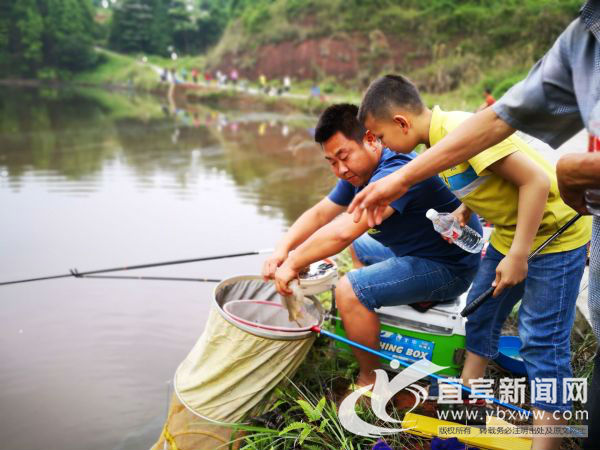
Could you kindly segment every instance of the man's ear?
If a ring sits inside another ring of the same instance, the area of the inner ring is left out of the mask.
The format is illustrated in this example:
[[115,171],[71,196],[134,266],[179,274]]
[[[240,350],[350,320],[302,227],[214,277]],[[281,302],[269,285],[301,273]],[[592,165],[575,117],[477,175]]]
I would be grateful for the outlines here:
[[377,147],[377,139],[373,133],[369,130],[367,130],[364,135],[363,138],[363,143],[365,147],[373,151],[377,150],[376,145]]
[[401,127],[404,134],[407,134],[410,129],[412,125],[410,119],[406,116],[398,114],[397,114],[393,116],[393,120],[395,124]]

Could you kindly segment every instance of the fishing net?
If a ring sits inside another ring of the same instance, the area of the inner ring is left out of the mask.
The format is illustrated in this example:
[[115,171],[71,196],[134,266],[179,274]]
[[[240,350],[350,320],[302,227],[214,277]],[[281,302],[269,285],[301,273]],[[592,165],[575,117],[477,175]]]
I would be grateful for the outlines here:
[[271,282],[267,283],[257,276],[244,276],[231,278],[222,282],[215,288],[212,307],[204,332],[176,371],[174,379],[175,395],[171,402],[168,417],[160,437],[151,449],[156,450],[209,450],[230,448],[229,442],[235,438],[231,424],[262,413],[268,402],[263,401],[273,388],[293,375],[306,356],[316,337],[307,327],[321,324],[323,317],[322,310],[314,298],[304,305],[305,314],[295,322],[289,322],[289,316]]
[[224,310],[227,314],[237,322],[245,325],[267,330],[289,332],[308,331],[314,326],[319,325],[319,310],[314,306],[305,304],[303,308],[299,309],[299,314],[293,317],[283,305],[265,301],[243,300],[231,302],[225,305]]

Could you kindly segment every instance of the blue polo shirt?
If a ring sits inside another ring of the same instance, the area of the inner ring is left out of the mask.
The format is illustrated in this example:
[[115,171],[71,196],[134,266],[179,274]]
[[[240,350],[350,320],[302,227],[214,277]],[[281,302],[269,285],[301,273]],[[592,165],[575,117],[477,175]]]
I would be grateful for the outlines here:
[[[480,254],[473,254],[464,251],[457,246],[448,243],[434,230],[432,222],[426,218],[426,211],[431,208],[441,212],[452,212],[460,205],[460,201],[451,193],[437,175],[413,186],[405,195],[391,203],[394,213],[379,225],[367,231],[370,236],[390,249],[397,256],[413,256],[428,259],[448,265],[450,269],[461,271],[476,268],[480,260]],[[386,148],[382,152],[380,160],[369,181],[371,183],[392,173],[416,157],[415,153],[406,154],[396,153]],[[339,180],[327,197],[338,205],[347,206],[361,189],[344,180]],[[482,229],[477,216],[473,214],[468,225],[481,234]]]

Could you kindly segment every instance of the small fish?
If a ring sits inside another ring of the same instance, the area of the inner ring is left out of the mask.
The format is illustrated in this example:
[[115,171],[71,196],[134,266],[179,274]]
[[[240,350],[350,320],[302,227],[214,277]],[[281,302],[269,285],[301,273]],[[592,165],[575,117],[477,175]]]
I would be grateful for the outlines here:
[[293,280],[289,285],[290,288],[293,292],[293,294],[289,296],[282,296],[282,303],[288,311],[288,318],[290,322],[295,322],[301,328],[301,324],[297,321],[304,318],[305,305],[304,300],[304,295],[301,289],[297,280]]

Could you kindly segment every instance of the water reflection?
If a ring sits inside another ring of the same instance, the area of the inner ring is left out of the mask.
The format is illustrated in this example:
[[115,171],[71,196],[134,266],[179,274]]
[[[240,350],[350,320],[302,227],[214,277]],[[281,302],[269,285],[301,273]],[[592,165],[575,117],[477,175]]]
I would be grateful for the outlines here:
[[[284,227],[328,190],[334,180],[310,134],[315,118],[240,111],[220,111],[199,105],[173,104],[154,98],[91,90],[67,91],[0,88],[0,204],[3,212],[0,224],[0,280],[67,272],[73,266],[81,270],[247,251],[272,246]],[[122,448],[129,450],[149,447],[160,431],[167,400],[165,383],[202,331],[210,306],[213,284],[61,279],[49,282],[1,287],[0,330],[0,406],[3,447],[18,450],[41,448],[62,450]],[[231,275],[258,273],[263,256],[220,260],[144,271],[140,275],[222,278]]]
[[171,185],[164,187],[184,196],[196,187],[195,180],[209,170],[227,173],[247,200],[256,203],[260,212],[278,210],[290,222],[328,190],[333,180],[311,135],[314,118],[234,111],[218,111],[199,105],[161,103],[151,97],[132,97],[91,90],[61,91],[26,89],[19,90],[1,88],[2,101],[0,108],[0,173],[12,189],[20,189],[22,177],[31,172],[54,192],[84,195],[97,188],[104,167],[115,160],[133,170],[139,188],[152,188],[160,175],[169,176]]

